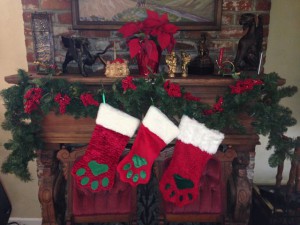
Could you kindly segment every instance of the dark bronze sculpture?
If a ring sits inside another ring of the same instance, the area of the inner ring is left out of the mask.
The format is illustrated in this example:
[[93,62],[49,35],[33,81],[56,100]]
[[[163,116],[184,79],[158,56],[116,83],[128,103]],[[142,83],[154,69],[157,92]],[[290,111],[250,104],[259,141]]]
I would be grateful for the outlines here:
[[198,56],[197,56],[189,63],[188,68],[188,73],[194,75],[206,75],[213,74],[214,70],[214,65],[212,60],[209,55],[209,51],[206,45],[206,35],[207,34],[203,33],[201,34],[201,38],[199,42],[198,51]]
[[243,25],[243,30],[248,29],[245,35],[239,40],[237,53],[234,62],[235,67],[237,71],[245,70],[254,71],[258,69],[262,48],[263,32],[263,28],[262,15],[258,16],[258,22],[256,26],[256,16],[250,13],[246,13],[241,15],[239,22],[240,25]]
[[102,63],[106,64],[100,55],[104,54],[111,46],[112,48],[112,44],[108,45],[104,50],[104,51],[97,53],[94,55],[91,54],[88,47],[89,47],[89,42],[87,38],[74,38],[66,37],[62,36],[62,40],[64,47],[68,48],[62,67],[63,73],[67,73],[67,66],[69,62],[73,61],[73,60],[77,62],[80,74],[82,74],[82,76],[88,76],[85,66],[92,66],[96,61],[98,58]]

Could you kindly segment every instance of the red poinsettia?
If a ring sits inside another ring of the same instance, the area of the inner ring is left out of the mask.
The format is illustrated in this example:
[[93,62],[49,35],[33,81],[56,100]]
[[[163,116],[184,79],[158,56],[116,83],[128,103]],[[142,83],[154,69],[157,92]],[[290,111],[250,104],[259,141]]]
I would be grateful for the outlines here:
[[170,80],[167,80],[164,84],[164,88],[166,92],[167,92],[170,97],[181,97],[182,95],[180,87],[178,84],[171,83]]
[[86,107],[90,105],[99,106],[99,102],[98,102],[94,99],[92,94],[90,93],[85,93],[81,94],[80,98],[84,106]]
[[66,106],[70,104],[71,100],[71,99],[68,95],[64,94],[66,95],[62,95],[61,93],[58,93],[55,97],[54,99],[56,103],[57,102],[59,105],[59,110],[60,114],[64,114],[66,111]]
[[31,88],[25,93],[24,98],[26,100],[24,104],[24,111],[29,114],[31,114],[32,111],[37,110],[39,105],[40,105],[40,100],[42,96],[42,89],[40,88]]
[[143,53],[147,58],[144,60],[151,60],[158,63],[159,57],[159,51],[163,51],[165,48],[169,52],[171,52],[175,44],[175,40],[173,36],[178,30],[177,26],[169,22],[168,17],[166,13],[160,16],[156,11],[147,10],[147,17],[144,21],[132,22],[127,23],[120,28],[119,31],[123,36],[123,37],[127,39],[127,43],[129,47],[131,59],[138,55],[136,54]]

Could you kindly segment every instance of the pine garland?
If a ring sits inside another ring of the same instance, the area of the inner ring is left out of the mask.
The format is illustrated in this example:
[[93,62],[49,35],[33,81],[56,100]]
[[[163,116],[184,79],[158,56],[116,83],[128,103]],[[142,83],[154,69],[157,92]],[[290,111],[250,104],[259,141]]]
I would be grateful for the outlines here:
[[58,113],[71,115],[76,118],[89,117],[95,118],[98,110],[98,106],[105,94],[106,100],[109,104],[141,119],[151,104],[159,108],[172,120],[178,124],[178,120],[185,114],[205,124],[210,128],[220,130],[233,129],[240,133],[246,132],[238,120],[238,114],[245,112],[254,119],[253,126],[258,134],[268,135],[269,139],[267,149],[275,149],[269,160],[270,166],[274,167],[283,162],[286,158],[292,159],[294,146],[299,145],[299,140],[284,135],[288,127],[295,125],[296,121],[292,116],[291,110],[278,104],[282,98],[293,96],[298,91],[295,86],[278,87],[279,76],[275,73],[267,74],[257,77],[241,75],[234,85],[229,87],[225,95],[216,97],[216,103],[212,106],[202,103],[200,99],[187,92],[177,84],[172,83],[164,78],[164,75],[150,75],[149,79],[128,77],[116,81],[109,91],[102,88],[92,91],[80,83],[70,83],[63,79],[52,79],[51,75],[38,79],[30,80],[25,71],[19,69],[18,74],[20,78],[19,84],[6,89],[1,92],[6,107],[5,120],[2,125],[3,129],[12,132],[12,138],[3,146],[12,152],[2,165],[2,172],[14,174],[24,181],[29,181],[31,177],[28,169],[28,162],[36,158],[36,149],[43,149],[43,142],[40,136],[41,128],[40,123],[44,115],[52,111]]

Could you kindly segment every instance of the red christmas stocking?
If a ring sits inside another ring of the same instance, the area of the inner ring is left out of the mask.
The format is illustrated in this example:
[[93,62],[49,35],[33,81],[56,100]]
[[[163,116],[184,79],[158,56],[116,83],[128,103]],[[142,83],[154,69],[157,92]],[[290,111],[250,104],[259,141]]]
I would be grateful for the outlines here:
[[124,182],[130,183],[133,187],[139,184],[145,184],[149,181],[151,173],[151,169],[154,161],[157,157],[162,149],[175,138],[178,134],[178,129],[160,110],[153,106],[151,106],[148,111],[143,120],[138,132],[135,140],[133,144],[132,148],[129,153],[117,166],[117,170],[120,175],[120,179]]
[[183,115],[179,127],[180,132],[176,142],[172,159],[168,167],[162,177],[159,186],[162,195],[165,200],[177,204],[175,205],[182,206],[188,204],[196,199],[199,193],[199,185],[201,174],[212,154],[214,154],[217,150],[224,137],[223,134],[215,130],[210,129],[195,120]]
[[114,183],[114,179],[117,165],[119,158],[126,146],[129,140],[133,135],[139,124],[139,120],[125,113],[106,104],[101,104],[99,108],[96,120],[96,125],[84,156],[79,161],[75,163],[72,169],[72,174],[78,186],[85,189],[95,192],[102,190],[107,190],[111,189]]

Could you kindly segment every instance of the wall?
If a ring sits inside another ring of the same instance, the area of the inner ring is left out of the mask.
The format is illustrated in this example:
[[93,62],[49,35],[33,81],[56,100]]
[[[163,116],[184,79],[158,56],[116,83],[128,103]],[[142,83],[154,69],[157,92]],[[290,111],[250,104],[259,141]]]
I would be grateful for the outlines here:
[[[56,11],[56,7],[62,7],[60,17],[55,16],[54,21],[57,25],[55,32],[58,41],[58,35],[70,32],[70,15],[68,9],[70,1],[64,0],[22,0],[27,5],[23,16],[25,23],[25,37],[23,32],[22,9],[21,1],[0,0],[0,26],[2,30],[0,37],[0,56],[1,68],[0,75],[2,80],[6,75],[15,74],[18,68],[28,69],[26,61],[32,62],[33,59],[30,51],[26,52],[24,42],[24,38],[28,50],[32,50],[32,43],[30,40],[30,22],[29,12],[33,12],[42,5]],[[296,28],[299,26],[296,22],[300,19],[298,14],[300,5],[299,0],[288,0],[284,1],[276,0],[272,0],[270,31],[268,42],[267,59],[265,68],[266,72],[276,71],[290,83],[300,86],[299,78],[296,70],[299,69],[297,57],[296,55],[299,51],[299,32]],[[209,41],[213,41],[209,46],[212,50],[212,54],[217,54],[217,50],[221,47],[227,47],[226,51],[227,57],[234,55],[235,46],[241,34],[241,28],[237,23],[237,16],[241,13],[256,9],[256,6],[260,8],[259,13],[263,11],[266,15],[270,7],[270,1],[256,0],[245,0],[241,1],[231,0],[224,0],[223,26],[221,32],[210,32]],[[34,180],[28,183],[21,182],[12,175],[5,175],[0,172],[0,177],[7,190],[13,206],[13,217],[40,217],[40,207],[37,199],[38,189],[37,179],[35,175],[36,169],[35,163],[31,162],[30,169]],[[265,150],[265,142],[258,149],[256,160],[255,177],[255,181],[274,183],[274,169],[269,168],[267,161],[268,156]],[[1,130],[0,149],[1,160],[5,159],[7,154],[3,149],[3,143],[9,139],[9,134]],[[181,35],[183,41],[190,40],[197,40],[200,36],[200,32],[190,32]],[[299,120],[299,107],[295,96],[292,100],[284,103],[291,107]],[[94,35],[98,35],[101,40],[107,41],[111,33],[103,32],[90,33],[84,32],[79,34]],[[289,133],[295,136],[299,134],[299,124],[297,126],[289,129]],[[1,101],[0,116],[1,122],[3,119],[4,109]],[[266,16],[265,26],[266,36],[268,33],[267,25],[269,20]],[[9,87],[4,81],[0,84],[1,89]],[[64,55],[59,53],[55,58],[59,60]],[[30,62],[29,68],[31,71],[35,69]]]
[[[270,18],[269,37],[265,68],[265,72],[277,72],[282,77],[286,79],[286,85],[296,85],[300,89],[299,63],[300,41],[300,30],[298,29],[300,18],[300,1],[296,0],[280,1],[282,0],[272,0],[272,8]],[[258,147],[256,153],[255,177],[254,181],[258,183],[274,183],[275,181],[276,169],[268,167],[268,158],[272,151],[265,151],[266,142],[266,138],[261,138],[262,145]],[[300,96],[300,90],[291,98],[283,99],[285,100],[281,103],[293,110],[293,115],[298,121],[297,125],[288,129],[287,135],[294,137],[300,136],[300,106],[299,102]],[[290,166],[290,162],[286,160],[285,164],[283,184],[288,178],[288,174]]]
[[[17,69],[21,68],[26,70],[28,69],[27,64],[24,32],[22,16],[22,9],[21,0],[17,0],[13,1],[9,0],[0,0],[0,25],[1,29],[0,42],[0,63],[1,67],[0,74],[1,79],[0,86],[1,90],[10,86],[4,81],[4,76],[16,73]],[[7,192],[12,203],[12,217],[35,217],[40,218],[41,216],[37,193],[38,193],[38,185],[36,173],[36,166],[35,162],[31,162],[29,166],[33,181],[26,183],[22,182],[13,175],[9,175],[0,173],[0,178]],[[3,145],[10,137],[10,133],[6,132],[1,129],[0,142],[0,164],[6,158],[9,152],[4,149]],[[2,98],[0,98],[0,124],[3,120],[5,111]]]

